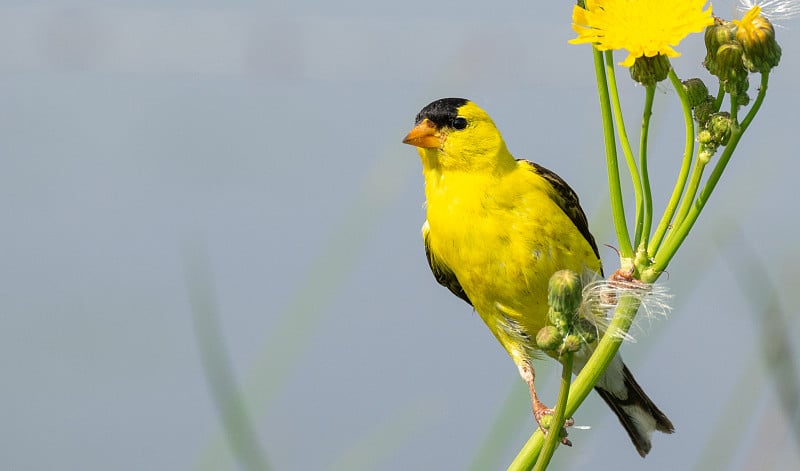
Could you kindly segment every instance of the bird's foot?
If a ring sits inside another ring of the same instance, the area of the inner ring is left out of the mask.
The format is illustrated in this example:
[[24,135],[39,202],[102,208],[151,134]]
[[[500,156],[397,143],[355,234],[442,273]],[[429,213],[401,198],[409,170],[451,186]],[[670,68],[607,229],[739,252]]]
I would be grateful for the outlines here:
[[[552,427],[552,421],[554,410],[543,405],[540,402],[538,407],[534,411],[534,417],[543,433],[547,435]],[[568,446],[572,446],[572,442],[567,437],[566,427],[570,427],[574,425],[574,419],[570,417],[565,420],[563,425],[559,431],[561,438],[561,444]]]
[[[534,382],[535,376],[533,365],[527,360],[518,364],[521,376],[529,386],[532,404],[532,411],[537,424],[545,435],[552,428],[553,409],[547,407],[539,400],[535,390],[535,386]],[[561,443],[568,446],[572,446],[571,441],[566,438],[567,436],[566,427],[574,426],[574,419],[568,418],[558,430],[559,436],[561,439]]]

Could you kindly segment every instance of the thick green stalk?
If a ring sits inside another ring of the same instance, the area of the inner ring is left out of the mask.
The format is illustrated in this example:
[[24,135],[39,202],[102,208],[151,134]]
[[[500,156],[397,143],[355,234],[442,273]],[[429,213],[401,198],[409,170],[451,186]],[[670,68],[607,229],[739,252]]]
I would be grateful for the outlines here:
[[[584,367],[574,380],[570,389],[565,413],[566,417],[572,417],[592,390],[596,383],[604,373],[620,347],[623,334],[628,332],[640,304],[639,300],[632,296],[624,296],[620,298],[606,334],[602,338]],[[509,471],[527,471],[533,466],[543,446],[544,434],[538,429],[523,447],[515,459],[508,468]]]
[[682,83],[675,73],[674,69],[670,69],[669,76],[671,81],[681,102],[682,106],[685,124],[685,146],[683,159],[676,183],[663,215],[648,246],[648,254],[654,254],[658,250],[669,227],[684,190],[689,173],[694,152],[694,123],[690,104]]
[[552,417],[551,425],[542,450],[535,464],[534,471],[544,471],[547,467],[560,440],[560,435],[561,429],[566,417],[565,412],[571,383],[574,354],[571,352],[566,352],[562,357],[562,371],[560,389],[556,405]]
[[645,102],[643,111],[642,126],[640,137],[640,146],[639,150],[642,190],[643,190],[643,203],[644,209],[642,233],[642,238],[637,240],[635,246],[638,248],[642,244],[646,247],[648,243],[652,224],[653,210],[652,195],[651,191],[647,161],[647,147],[650,121],[655,93],[655,85],[646,86],[646,91]]
[[629,232],[627,227],[620,181],[613,121],[609,95],[609,87],[606,76],[606,69],[604,68],[603,53],[593,47],[593,54],[603,126],[610,197],[613,219],[619,246],[621,258],[631,258],[633,254]]
[[620,103],[615,71],[612,51],[605,51],[605,66],[607,74],[612,106],[620,144],[623,153],[628,167],[632,182],[635,198],[635,227],[633,248],[638,247],[642,234],[644,212],[643,207],[642,183],[625,127],[624,120]]
[[665,269],[693,226],[724,171],[741,137],[762,105],[768,87],[769,73],[764,73],[761,77],[760,89],[751,109],[743,121],[732,129],[730,139],[708,179],[688,213],[686,217],[674,231],[674,235],[667,241],[662,249],[655,255],[653,265],[643,274],[642,281],[648,281],[645,276],[656,277]]

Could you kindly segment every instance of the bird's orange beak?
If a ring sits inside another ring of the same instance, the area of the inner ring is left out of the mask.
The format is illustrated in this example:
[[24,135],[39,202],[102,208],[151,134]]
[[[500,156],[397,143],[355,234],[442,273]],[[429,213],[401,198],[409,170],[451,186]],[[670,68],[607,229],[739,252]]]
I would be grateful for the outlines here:
[[403,140],[403,143],[422,148],[439,148],[442,143],[442,136],[438,131],[436,127],[429,119],[425,118],[411,130]]

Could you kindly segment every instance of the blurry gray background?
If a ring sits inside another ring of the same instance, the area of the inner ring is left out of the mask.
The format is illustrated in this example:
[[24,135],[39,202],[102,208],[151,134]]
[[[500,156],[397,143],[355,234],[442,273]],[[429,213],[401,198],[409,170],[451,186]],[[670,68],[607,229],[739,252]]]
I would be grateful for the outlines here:
[[[570,45],[570,2],[406,2],[106,1],[28,1],[0,3],[0,372],[0,468],[12,470],[237,469],[219,415],[209,384],[226,384],[213,333],[221,335],[259,446],[274,470],[504,469],[534,429],[529,400],[515,367],[469,307],[435,283],[425,262],[419,228],[424,219],[423,184],[416,150],[400,143],[422,105],[446,95],[472,98],[491,113],[513,152],[559,172],[579,193],[599,244],[613,244],[590,47]],[[773,75],[767,100],[693,233],[662,280],[672,289],[674,310],[668,320],[640,321],[636,343],[623,345],[624,355],[644,388],[677,425],[675,436],[655,435],[653,453],[642,461],[607,407],[593,394],[575,418],[592,430],[571,432],[574,448],[558,450],[554,469],[791,469],[800,467],[796,384],[798,339],[797,117],[800,38],[797,19],[777,31],[785,56]],[[682,121],[673,89],[664,83],[657,94],[651,160],[656,210],[661,211],[675,177],[683,146]],[[710,76],[702,70],[702,35],[694,35],[678,48],[685,55],[673,62],[682,78]],[[632,139],[636,143],[643,90],[618,71]],[[554,403],[558,370],[553,362],[539,363],[542,394]],[[734,18],[733,3],[714,2],[717,15]],[[601,247],[608,271],[617,266],[614,250]],[[480,453],[488,435],[501,442]],[[506,419],[492,429],[504,403]]]

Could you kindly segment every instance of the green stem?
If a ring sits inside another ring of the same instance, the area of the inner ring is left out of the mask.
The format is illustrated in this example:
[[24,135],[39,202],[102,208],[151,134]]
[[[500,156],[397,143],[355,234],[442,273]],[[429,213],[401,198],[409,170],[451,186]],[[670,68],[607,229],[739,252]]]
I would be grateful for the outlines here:
[[731,100],[730,118],[732,123],[738,123],[738,113],[740,108],[740,104],[736,96],[731,96],[730,102]]
[[625,158],[629,171],[635,196],[635,231],[633,248],[638,247],[642,234],[643,221],[644,213],[643,208],[642,183],[625,127],[624,120],[620,103],[615,71],[612,51],[605,51],[605,63],[612,106],[621,148]]
[[750,124],[759,110],[765,97],[768,86],[769,76],[769,72],[762,74],[760,84],[759,91],[752,108],[745,117],[740,124],[740,127],[743,133]]
[[669,73],[670,79],[682,105],[685,124],[685,146],[683,159],[677,180],[670,198],[664,213],[648,246],[648,254],[655,254],[659,249],[665,234],[669,227],[677,207],[685,188],[691,166],[692,159],[694,154],[694,122],[692,116],[691,108],[686,93],[680,80],[675,73],[673,68]]
[[723,82],[720,82],[718,92],[714,102],[714,111],[717,112],[719,111],[722,105],[724,99],[725,93],[724,87],[722,83]]
[[653,210],[652,199],[647,161],[647,146],[650,121],[655,93],[655,85],[646,87],[646,92],[642,123],[642,128],[640,138],[640,148],[639,152],[642,188],[643,192],[644,214],[641,240],[636,243],[637,250],[641,243],[646,247],[648,242],[652,224],[652,214]]
[[[703,172],[708,162],[698,158],[695,162],[691,175],[687,189],[682,202],[673,222],[673,226],[679,226],[686,216],[694,200],[701,182]],[[667,237],[667,241],[674,236],[674,232]],[[701,146],[701,152],[704,146]]]
[[644,275],[656,278],[665,269],[693,226],[724,171],[739,141],[762,105],[768,87],[769,73],[764,73],[761,77],[761,83],[758,95],[753,104],[752,108],[741,123],[733,128],[729,141],[695,202],[690,209],[686,217],[675,230],[674,234],[654,258],[654,263],[643,275],[642,280],[647,281]]
[[[616,354],[622,342],[622,334],[627,333],[631,325],[640,304],[639,300],[632,296],[624,295],[620,298],[606,334],[602,338],[582,370],[575,378],[570,389],[565,413],[565,417],[572,417],[589,394]],[[545,435],[538,429],[523,447],[515,459],[508,468],[509,471],[516,471],[529,470],[533,466],[537,456],[542,449]]]
[[626,223],[623,199],[622,195],[616,149],[616,142],[614,134],[614,127],[609,95],[609,87],[604,66],[603,53],[593,47],[593,54],[600,106],[603,125],[610,197],[613,219],[619,246],[621,258],[631,258],[633,254],[630,237]]
[[557,446],[560,441],[561,429],[565,420],[565,414],[572,376],[573,361],[574,353],[568,352],[562,356],[562,371],[560,389],[556,405],[552,417],[551,425],[543,446],[542,452],[540,453],[533,471],[544,471],[547,467],[552,457]]

